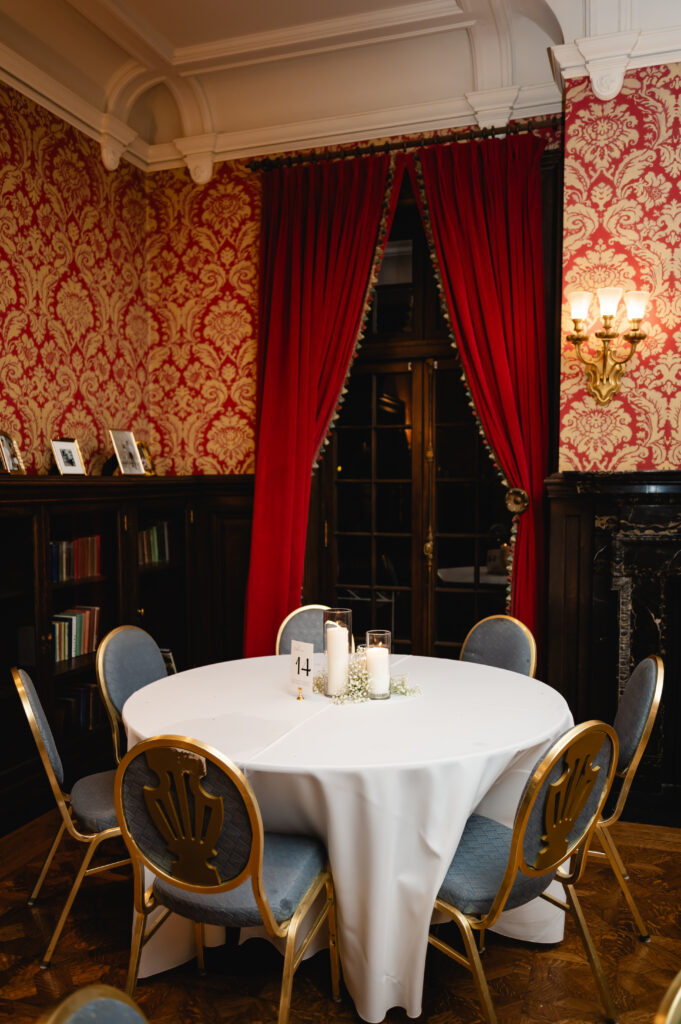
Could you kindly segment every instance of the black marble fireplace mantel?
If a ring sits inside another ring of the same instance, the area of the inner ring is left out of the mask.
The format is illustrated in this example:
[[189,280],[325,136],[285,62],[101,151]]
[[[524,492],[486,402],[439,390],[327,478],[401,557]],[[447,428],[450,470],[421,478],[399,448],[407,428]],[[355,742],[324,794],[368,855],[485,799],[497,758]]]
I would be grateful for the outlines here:
[[681,667],[681,472],[565,474],[552,475],[546,482],[550,526],[547,629],[546,634],[546,679],[566,696],[577,722],[596,717],[612,722],[619,696],[635,664],[648,654],[660,654],[665,664],[665,684],[661,707],[630,803],[639,806],[638,820],[669,820],[669,824],[680,824],[681,766],[675,735],[680,709],[678,680]]

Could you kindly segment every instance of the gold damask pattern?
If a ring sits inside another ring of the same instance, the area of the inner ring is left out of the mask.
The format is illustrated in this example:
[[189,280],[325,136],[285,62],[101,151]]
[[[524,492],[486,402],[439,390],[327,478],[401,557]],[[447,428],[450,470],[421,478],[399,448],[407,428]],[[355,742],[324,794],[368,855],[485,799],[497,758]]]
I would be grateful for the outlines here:
[[221,163],[209,185],[195,186],[185,171],[170,171],[152,176],[149,180],[145,288],[150,315],[149,402],[153,427],[151,448],[161,452],[156,461],[158,471],[181,474],[202,473],[244,473],[253,471],[254,449],[257,283],[260,205],[259,179],[242,165]]
[[221,165],[211,184],[199,188],[181,171],[146,176],[125,162],[113,174],[105,170],[96,144],[28,99],[0,83],[0,428],[15,436],[29,473],[46,473],[51,465],[50,438],[77,436],[89,472],[97,473],[111,451],[108,427],[129,428],[150,446],[159,473],[243,473],[253,469],[257,243],[260,195],[258,178],[239,165]]
[[[647,288],[652,297],[642,325],[648,337],[640,343],[623,379],[620,393],[606,406],[598,406],[586,391],[586,378],[573,346],[564,338],[572,329],[568,303],[564,302],[561,395],[560,470],[613,471],[670,470],[681,466],[681,296],[677,287],[681,271],[681,64],[635,70],[626,75],[620,95],[605,103],[593,97],[588,78],[567,82],[565,139],[564,295],[574,289],[593,291],[606,285],[623,285],[625,290]],[[599,307],[594,300],[587,328],[592,334]],[[621,308],[618,329],[626,329],[627,323]]]

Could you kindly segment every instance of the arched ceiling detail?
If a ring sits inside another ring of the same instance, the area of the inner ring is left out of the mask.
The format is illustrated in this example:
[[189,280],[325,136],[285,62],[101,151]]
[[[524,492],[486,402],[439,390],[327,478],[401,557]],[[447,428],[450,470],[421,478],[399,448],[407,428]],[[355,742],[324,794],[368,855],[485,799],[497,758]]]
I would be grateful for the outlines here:
[[594,83],[615,90],[622,69],[642,61],[662,62],[674,53],[681,26],[677,0],[425,0],[265,0],[230,0],[222,5],[209,0],[46,0],[20,4],[16,0],[0,0],[0,79],[47,105],[100,141],[105,165],[113,169],[123,157],[148,171],[185,164],[196,182],[206,181],[219,160],[466,125],[503,126],[511,119],[560,112],[563,79],[578,74],[590,74]]

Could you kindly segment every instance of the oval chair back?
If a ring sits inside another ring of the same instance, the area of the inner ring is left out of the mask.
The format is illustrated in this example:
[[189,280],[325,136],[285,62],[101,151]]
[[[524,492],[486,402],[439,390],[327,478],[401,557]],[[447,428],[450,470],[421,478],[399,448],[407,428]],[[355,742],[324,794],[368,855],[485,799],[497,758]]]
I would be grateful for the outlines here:
[[275,654],[289,654],[291,650],[291,643],[293,639],[314,644],[314,652],[321,653],[324,649],[323,613],[329,606],[318,604],[308,604],[295,609],[285,617],[280,626],[277,635],[275,645]]
[[93,984],[84,987],[66,997],[55,1007],[39,1018],[38,1024],[148,1024],[147,1018],[132,999],[125,993],[111,986],[103,984]]
[[114,628],[104,637],[98,647],[96,657],[96,676],[107,713],[112,734],[116,762],[120,762],[123,750],[122,733],[122,709],[125,702],[133,693],[150,683],[167,676],[167,668],[159,646],[149,633],[137,626],[125,625]]
[[508,615],[499,614],[482,619],[472,627],[464,640],[460,653],[460,660],[507,669],[533,678],[536,672],[537,654],[535,638],[529,629],[519,620]]

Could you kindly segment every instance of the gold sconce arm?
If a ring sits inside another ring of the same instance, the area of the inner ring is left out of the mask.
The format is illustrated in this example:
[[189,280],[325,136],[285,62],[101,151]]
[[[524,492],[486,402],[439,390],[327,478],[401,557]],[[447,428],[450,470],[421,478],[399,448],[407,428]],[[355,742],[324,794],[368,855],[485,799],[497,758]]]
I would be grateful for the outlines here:
[[[583,343],[589,340],[589,336],[586,332],[584,319],[573,316],[574,332],[567,335],[567,340],[574,345],[578,357],[585,369],[587,376],[587,389],[599,405],[606,405],[619,390],[626,365],[635,352],[637,344],[647,336],[640,328],[642,317],[630,317],[630,330],[621,336],[622,340],[629,344],[625,352],[620,352],[620,336],[613,328],[614,314],[603,313],[601,317],[603,325],[603,329],[594,333],[601,350],[593,353],[583,350]],[[584,296],[589,293],[577,293]]]

